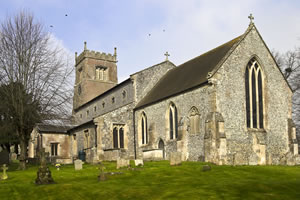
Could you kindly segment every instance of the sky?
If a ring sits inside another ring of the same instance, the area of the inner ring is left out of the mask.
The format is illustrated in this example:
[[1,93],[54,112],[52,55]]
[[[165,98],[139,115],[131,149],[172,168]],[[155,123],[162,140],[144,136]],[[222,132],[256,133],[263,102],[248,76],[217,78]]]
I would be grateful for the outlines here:
[[244,33],[248,26],[250,21],[248,17],[251,12],[254,17],[254,22],[270,50],[274,49],[282,53],[291,50],[300,45],[300,0],[294,0],[193,0],[0,0],[0,22],[4,21],[8,16],[12,16],[23,10],[33,13],[36,20],[44,25],[45,31],[50,32],[53,40],[74,58],[75,52],[82,53],[85,40],[88,49],[113,54],[114,47],[117,47],[118,73],[119,82],[128,78],[131,74],[164,61],[167,50],[170,55],[169,60],[175,64],[179,65],[216,47]]

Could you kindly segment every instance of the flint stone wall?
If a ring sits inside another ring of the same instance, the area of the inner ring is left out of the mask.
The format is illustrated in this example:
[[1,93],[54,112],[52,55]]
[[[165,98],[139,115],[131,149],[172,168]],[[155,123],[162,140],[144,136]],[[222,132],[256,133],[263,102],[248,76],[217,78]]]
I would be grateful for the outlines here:
[[[149,149],[159,149],[158,144],[161,138],[163,140],[165,147],[165,158],[170,160],[170,153],[172,152],[183,151],[177,148],[177,143],[182,140],[187,140],[187,149],[183,155],[184,160],[197,161],[202,156],[204,156],[204,145],[205,123],[206,116],[212,109],[212,105],[211,90],[210,86],[204,86],[179,95],[171,97],[166,100],[147,106],[136,111],[136,121],[138,123],[143,111],[147,117],[149,140],[149,144],[145,145],[137,144],[138,155],[142,155],[142,151]],[[168,124],[168,112],[171,102],[175,103],[178,113],[178,125],[183,128],[179,131],[179,138],[170,140]],[[193,106],[197,108],[200,114],[199,127],[199,132],[194,134],[190,134],[190,126],[189,117],[190,111]],[[136,130],[138,131],[139,124],[136,122]],[[139,141],[139,135],[137,131],[137,136],[136,140]]]
[[[259,36],[256,30],[252,29],[246,37],[232,53],[215,75],[212,77],[216,79],[216,101],[217,111],[222,113],[225,122],[224,127],[225,133],[227,138],[228,158],[233,163],[232,157],[235,157],[235,163],[242,164],[248,164],[250,155],[253,153],[254,135],[260,134],[255,130],[248,129],[246,124],[245,85],[245,70],[248,63],[252,57],[255,57],[259,63],[263,71],[264,81],[263,93],[264,101],[264,130],[263,137],[258,138],[258,143],[262,145],[266,145],[266,163],[278,163],[278,159],[288,151],[288,133],[287,120],[291,117],[292,105],[291,103],[292,93],[272,57]],[[249,162],[253,165],[253,159]]]

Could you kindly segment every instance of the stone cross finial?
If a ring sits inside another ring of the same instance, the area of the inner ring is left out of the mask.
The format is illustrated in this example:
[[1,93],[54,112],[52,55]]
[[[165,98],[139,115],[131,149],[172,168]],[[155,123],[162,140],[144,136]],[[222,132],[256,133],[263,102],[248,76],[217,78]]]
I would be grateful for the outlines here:
[[84,50],[87,50],[87,43],[88,42],[84,41]]
[[166,61],[168,61],[168,57],[171,55],[167,52],[164,54],[166,57]]
[[7,179],[8,177],[6,173],[6,170],[9,168],[5,166],[7,165],[5,164],[4,163],[2,168],[3,170],[3,174],[1,178],[3,180]]
[[252,24],[254,19],[253,14],[252,16],[252,12],[248,17],[250,20],[250,24]]
[[117,47],[114,47],[114,56],[118,55],[117,54]]

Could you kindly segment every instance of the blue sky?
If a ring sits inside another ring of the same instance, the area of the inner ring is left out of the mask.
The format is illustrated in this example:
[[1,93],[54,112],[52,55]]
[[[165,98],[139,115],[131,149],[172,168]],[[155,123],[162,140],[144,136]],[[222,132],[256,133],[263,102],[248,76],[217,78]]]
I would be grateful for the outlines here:
[[76,50],[79,54],[83,49],[83,42],[87,41],[88,49],[109,53],[113,53],[113,48],[118,47],[118,69],[119,81],[123,80],[133,73],[161,62],[165,59],[164,53],[167,51],[171,54],[170,59],[174,64],[178,65],[240,35],[247,29],[249,23],[248,14],[253,13],[255,23],[263,38],[269,47],[283,52],[300,45],[300,1],[294,0],[229,0],[225,1],[203,0],[0,0],[0,21],[4,20],[6,16],[13,15],[22,9],[29,10],[38,20],[44,24],[46,31],[50,31],[56,41],[74,56]]

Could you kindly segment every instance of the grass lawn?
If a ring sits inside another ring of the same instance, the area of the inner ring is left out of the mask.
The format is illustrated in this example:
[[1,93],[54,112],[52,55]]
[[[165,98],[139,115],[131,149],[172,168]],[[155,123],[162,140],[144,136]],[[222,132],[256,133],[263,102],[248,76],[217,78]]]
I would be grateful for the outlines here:
[[102,182],[98,182],[97,177],[99,173],[98,165],[83,164],[83,170],[75,171],[73,165],[63,165],[60,171],[57,171],[54,166],[50,166],[53,178],[56,184],[38,186],[34,183],[38,166],[30,166],[26,171],[20,171],[16,170],[16,164],[9,166],[8,175],[10,179],[0,181],[0,200],[13,199],[27,200],[57,199],[65,200],[88,199],[135,199],[139,200],[146,199],[273,199],[300,199],[300,166],[218,166],[212,165],[212,171],[203,172],[202,167],[206,163],[192,162],[185,162],[180,166],[170,166],[168,161],[161,161],[157,162],[146,162],[142,170],[116,170],[116,164],[113,162],[105,162],[106,171],[112,172],[123,171],[123,174],[109,176],[108,180]]

